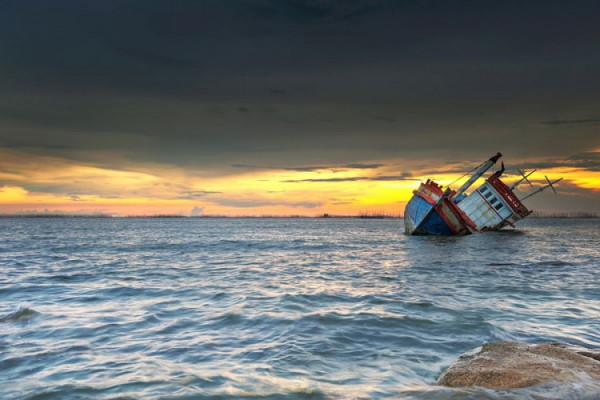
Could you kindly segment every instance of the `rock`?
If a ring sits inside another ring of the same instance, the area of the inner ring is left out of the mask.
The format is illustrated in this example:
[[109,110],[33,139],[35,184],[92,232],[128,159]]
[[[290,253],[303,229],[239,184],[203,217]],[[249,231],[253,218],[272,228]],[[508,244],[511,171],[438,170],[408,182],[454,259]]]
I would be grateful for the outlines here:
[[486,344],[462,355],[438,378],[438,384],[451,387],[467,387],[478,386],[495,390],[527,387],[540,384],[553,383],[583,383],[592,380],[600,383],[600,349],[588,349],[563,343],[551,343],[531,345],[523,343],[500,342]]

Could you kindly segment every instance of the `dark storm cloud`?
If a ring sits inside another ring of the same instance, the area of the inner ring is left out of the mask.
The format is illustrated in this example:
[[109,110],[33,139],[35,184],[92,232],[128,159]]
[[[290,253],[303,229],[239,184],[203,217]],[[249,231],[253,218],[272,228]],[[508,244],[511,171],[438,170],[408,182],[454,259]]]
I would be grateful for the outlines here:
[[385,164],[372,163],[372,164],[353,163],[351,164],[342,165],[318,166],[304,166],[298,167],[264,166],[241,164],[232,164],[231,166],[235,168],[246,169],[255,169],[278,170],[288,171],[305,172],[311,172],[321,170],[328,170],[351,169],[376,169],[385,165]]
[[514,166],[514,169],[518,168],[524,170],[538,169],[538,170],[554,168],[562,168],[566,167],[584,169],[590,171],[600,171],[600,152],[583,152],[581,153],[575,154],[562,159],[551,159],[538,162],[522,163]]
[[370,178],[370,180],[379,181],[392,181],[407,180],[411,180],[418,181],[421,179],[417,179],[411,178],[412,174],[410,173],[403,173],[397,176],[395,175],[387,175],[377,176]]
[[581,153],[571,156],[568,160],[572,166],[589,170],[596,171],[600,171],[600,152],[584,152],[586,153]]
[[348,164],[344,166],[345,168],[360,169],[375,169],[383,166],[385,164],[362,164],[354,163],[352,164]]
[[600,160],[600,151],[596,151],[598,152],[584,152],[572,155],[573,156],[568,157],[568,160],[571,160],[579,162],[599,162]]
[[255,165],[241,164],[232,164],[231,166],[235,168],[253,170],[283,170],[292,171],[305,172],[328,169],[332,167],[320,166],[313,166],[291,167],[264,166]]
[[145,51],[131,47],[117,47],[115,50],[116,55],[121,55],[127,59],[136,60],[143,64],[155,65],[171,69],[184,68],[189,68],[194,66],[195,64],[189,60],[155,53],[151,51]]
[[[349,0],[256,0],[183,2],[147,1],[3,0],[0,6],[0,146],[25,149],[29,152],[102,163],[94,154],[102,151],[130,161],[168,163],[201,168],[257,163],[306,166],[331,163],[348,164],[392,157],[433,157],[450,153],[460,157],[487,154],[491,146],[516,156],[555,156],[598,147],[596,119],[590,119],[600,91],[600,29],[596,19],[600,6],[595,2],[504,2],[438,1],[416,2]],[[573,127],[566,142],[561,126]]]
[[367,178],[359,177],[348,177],[344,178],[340,177],[341,178],[315,178],[311,179],[289,180],[284,180],[280,182],[287,183],[310,182],[353,182],[357,181],[368,180]]
[[278,19],[282,18],[305,23],[317,23],[328,22],[336,20],[346,20],[369,14],[387,2],[378,0],[292,0],[286,1],[268,0],[264,1],[247,2],[251,8],[260,16],[274,19]]
[[371,177],[356,177],[322,178],[314,178],[294,180],[285,180],[281,182],[287,183],[310,182],[344,182],[367,181],[402,181],[406,180],[415,181],[421,180],[412,178],[410,173],[403,173],[399,175],[383,175]]
[[600,119],[570,119],[568,120],[554,120],[542,122],[545,124],[550,125],[563,125],[584,124],[598,124],[600,123]]

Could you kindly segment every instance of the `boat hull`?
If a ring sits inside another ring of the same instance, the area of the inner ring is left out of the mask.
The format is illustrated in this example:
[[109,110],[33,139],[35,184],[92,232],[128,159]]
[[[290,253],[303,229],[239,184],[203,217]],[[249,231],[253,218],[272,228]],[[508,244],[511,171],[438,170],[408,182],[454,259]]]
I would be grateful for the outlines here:
[[431,235],[448,236],[453,235],[468,234],[472,231],[470,227],[472,223],[462,212],[453,201],[448,198],[455,192],[442,192],[441,187],[432,181],[428,181],[420,185],[419,189],[414,191],[414,195],[407,204],[404,215],[405,227],[405,233],[415,235]]
[[415,194],[408,203],[404,215],[405,227],[405,231],[407,234],[418,235],[431,235],[448,236],[454,234],[450,228],[432,204]]

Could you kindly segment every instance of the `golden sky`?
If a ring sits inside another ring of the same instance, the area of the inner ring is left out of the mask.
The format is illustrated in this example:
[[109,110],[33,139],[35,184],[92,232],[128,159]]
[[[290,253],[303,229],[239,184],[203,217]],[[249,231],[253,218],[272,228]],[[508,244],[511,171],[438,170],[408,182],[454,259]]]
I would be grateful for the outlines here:
[[[369,160],[369,163],[312,167],[307,170],[259,167],[239,171],[234,168],[219,175],[209,174],[169,165],[140,165],[137,169],[110,168],[94,166],[50,156],[35,156],[3,151],[2,155],[3,165],[0,178],[5,183],[0,188],[0,212],[11,213],[32,211],[101,212],[116,215],[150,215],[161,214],[202,215],[296,215],[315,216],[327,213],[334,215],[355,215],[366,213],[402,214],[405,205],[420,182],[430,178],[443,185],[450,184],[476,165],[480,161],[467,162],[415,161],[398,159],[386,160]],[[517,180],[516,167],[539,164],[548,167],[538,171],[530,179],[536,186],[532,188],[525,184],[519,187],[525,194],[544,183],[546,174],[550,179],[565,178],[558,186],[558,197],[549,191],[540,194],[527,203],[532,208],[553,211],[599,211],[600,172],[582,167],[571,160],[511,160],[514,168],[509,163],[503,179],[508,183]],[[586,160],[600,157],[599,151],[586,154]],[[464,179],[451,186],[456,189]]]

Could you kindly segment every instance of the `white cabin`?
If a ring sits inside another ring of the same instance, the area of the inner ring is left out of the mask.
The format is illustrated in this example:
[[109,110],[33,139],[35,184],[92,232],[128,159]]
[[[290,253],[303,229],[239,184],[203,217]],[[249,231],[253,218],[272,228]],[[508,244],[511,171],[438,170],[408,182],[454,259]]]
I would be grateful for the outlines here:
[[497,191],[487,182],[486,182],[459,203],[458,206],[474,223],[477,230],[486,230],[495,229],[511,216],[513,212],[509,205]]

